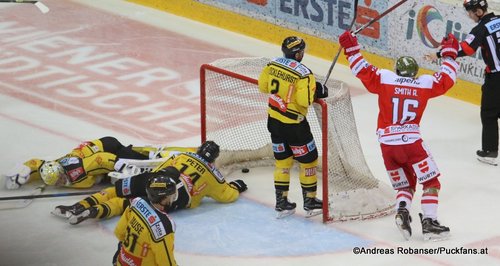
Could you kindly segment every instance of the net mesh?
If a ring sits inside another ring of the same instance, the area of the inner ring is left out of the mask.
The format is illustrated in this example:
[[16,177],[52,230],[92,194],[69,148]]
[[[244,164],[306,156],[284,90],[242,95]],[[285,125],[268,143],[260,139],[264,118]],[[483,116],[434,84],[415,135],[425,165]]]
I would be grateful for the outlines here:
[[[202,106],[205,110],[202,134],[208,140],[213,140],[221,146],[221,154],[216,163],[226,175],[236,169],[274,165],[274,160],[269,133],[267,129],[267,95],[259,92],[257,85],[257,80],[263,67],[271,60],[267,58],[229,58],[218,60],[202,67]],[[329,97],[325,99],[328,117],[322,117],[322,110],[325,105],[315,104],[311,106],[307,117],[320,154],[318,170],[328,172],[323,178],[323,199],[328,205],[323,221],[336,221],[372,218],[389,214],[393,211],[393,190],[386,184],[374,178],[364,158],[357,131],[350,96],[346,86],[339,81],[330,79],[327,84],[329,91]],[[327,120],[327,129],[322,130],[322,119]],[[321,162],[325,155],[328,163],[324,168]],[[328,135],[327,143],[322,142],[323,133]],[[325,77],[315,76],[318,81],[323,82]],[[323,144],[327,146],[326,153],[323,152]]]

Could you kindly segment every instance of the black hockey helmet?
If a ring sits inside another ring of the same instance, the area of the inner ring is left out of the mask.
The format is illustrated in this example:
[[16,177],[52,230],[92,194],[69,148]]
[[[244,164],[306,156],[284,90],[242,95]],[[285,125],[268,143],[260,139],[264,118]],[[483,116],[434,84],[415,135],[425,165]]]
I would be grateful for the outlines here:
[[486,0],[464,0],[464,1],[463,5],[466,11],[473,11],[479,8],[485,11],[488,7],[488,4]]
[[175,180],[173,175],[177,175],[177,179],[180,174],[178,171],[174,174],[172,169],[167,172],[163,171],[155,173],[154,175],[149,178],[148,184],[146,188],[146,193],[150,202],[155,204],[159,204],[167,197],[171,197],[167,205],[171,205],[177,198],[177,189]]
[[300,38],[295,36],[291,36],[284,39],[282,44],[282,48],[281,48],[283,53],[286,58],[295,59],[295,54],[305,49],[306,45],[303,39]]
[[217,158],[219,155],[220,149],[218,144],[217,144],[213,141],[205,141],[198,149],[196,153],[202,157],[204,159],[210,163],[213,163]]

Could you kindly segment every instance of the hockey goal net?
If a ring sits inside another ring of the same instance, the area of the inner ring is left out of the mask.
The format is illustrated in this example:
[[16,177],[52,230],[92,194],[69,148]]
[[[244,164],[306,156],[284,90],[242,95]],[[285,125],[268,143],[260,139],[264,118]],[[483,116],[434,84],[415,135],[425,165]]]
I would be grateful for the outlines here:
[[[394,210],[393,190],[387,185],[374,178],[364,158],[357,132],[349,91],[341,82],[330,79],[327,84],[329,91],[329,98],[316,101],[310,109],[307,117],[320,154],[318,170],[322,186],[323,208],[323,222],[373,218],[389,214]],[[227,174],[236,169],[275,165],[270,138],[267,128],[267,95],[258,91],[257,80],[263,67],[271,60],[267,58],[230,58],[218,60],[212,63],[203,65],[200,70],[201,126],[202,141],[213,140],[221,146],[221,152],[216,164]],[[324,81],[324,77],[316,76],[318,81]]]

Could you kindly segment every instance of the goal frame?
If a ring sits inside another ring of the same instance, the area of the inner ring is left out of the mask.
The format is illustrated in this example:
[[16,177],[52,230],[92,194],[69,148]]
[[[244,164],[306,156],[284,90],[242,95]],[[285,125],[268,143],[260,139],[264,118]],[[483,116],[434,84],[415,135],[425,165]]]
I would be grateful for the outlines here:
[[[321,107],[322,118],[321,125],[321,142],[322,140],[321,163],[322,197],[323,201],[322,206],[323,214],[323,222],[325,223],[334,221],[330,215],[328,206],[329,202],[328,178],[328,110],[326,102],[320,99],[317,99],[313,102]],[[211,71],[237,79],[258,86],[258,82],[256,79],[213,66],[209,64],[203,64],[200,68],[200,113],[201,135],[201,143],[203,143],[207,140],[206,131],[207,128],[206,123],[206,72]]]

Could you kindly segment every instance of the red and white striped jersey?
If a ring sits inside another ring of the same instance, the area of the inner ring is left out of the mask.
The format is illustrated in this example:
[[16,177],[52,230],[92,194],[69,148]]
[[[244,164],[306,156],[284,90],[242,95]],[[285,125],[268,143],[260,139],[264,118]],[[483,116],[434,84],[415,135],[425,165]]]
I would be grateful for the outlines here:
[[429,99],[435,97],[445,94],[455,83],[458,64],[451,58],[443,58],[440,70],[432,75],[423,75],[416,78],[401,77],[392,71],[378,68],[370,64],[364,59],[360,53],[358,53],[349,57],[350,67],[354,75],[360,79],[369,92],[379,95],[378,101],[379,109],[377,134],[381,143],[392,145],[401,145],[413,143],[421,138],[420,135],[419,124],[426,107]]

